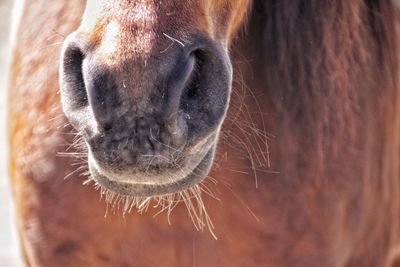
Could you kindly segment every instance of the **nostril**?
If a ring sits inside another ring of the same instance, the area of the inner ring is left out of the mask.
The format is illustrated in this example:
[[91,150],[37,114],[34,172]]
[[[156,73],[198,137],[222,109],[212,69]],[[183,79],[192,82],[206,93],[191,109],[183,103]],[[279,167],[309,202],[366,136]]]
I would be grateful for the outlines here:
[[78,39],[75,35],[66,40],[66,42],[63,49],[60,70],[61,92],[63,108],[67,116],[73,114],[79,114],[87,118],[94,119],[93,122],[96,121],[96,126],[99,130],[104,131],[109,130],[112,126],[113,115],[120,103],[116,91],[116,84],[109,70],[103,67],[94,60],[92,55],[88,56],[81,47],[85,46],[82,40]]
[[205,52],[201,50],[195,50],[190,54],[194,57],[195,61],[194,67],[190,77],[189,82],[186,86],[182,94],[182,98],[184,99],[185,97],[190,98],[195,98],[199,96],[199,85],[201,77],[201,73],[203,72],[203,67],[205,59]]
[[213,132],[216,128],[220,126],[224,118],[228,106],[232,79],[230,63],[225,50],[217,44],[207,40],[199,39],[198,44],[192,49],[191,54],[195,62],[193,70],[189,79],[185,87],[182,91],[179,108],[180,118],[184,120],[188,138],[194,138]]
[[205,51],[198,49],[191,52],[191,54],[195,61],[193,69],[191,74],[182,92],[180,100],[179,109],[184,112],[186,118],[192,118],[191,113],[198,108],[198,104],[204,96],[205,91],[201,89],[202,80],[205,79],[204,75],[206,58],[207,56]]
[[73,44],[65,46],[62,56],[61,67],[60,71],[61,85],[61,90],[63,98],[63,102],[71,109],[75,109],[87,106],[88,104],[88,100],[82,69],[82,67],[85,56],[81,49],[77,46]]
[[187,86],[188,83],[190,83],[190,79],[192,75],[195,63],[195,57],[191,54],[188,56],[184,55],[179,57],[175,63],[173,64],[169,74],[167,75],[167,79],[165,83],[165,86],[167,89],[165,93],[165,99],[164,103],[163,114],[167,119],[167,120],[172,119],[172,121],[176,121],[176,116],[179,110],[179,108],[183,91]]
[[185,110],[185,104],[188,102],[187,99],[193,99],[199,96],[199,83],[203,70],[203,63],[205,59],[205,53],[200,50],[194,50],[187,55],[179,58],[175,63],[167,80],[167,92],[165,102],[165,106],[163,110],[165,116],[175,121],[176,117],[180,110]]

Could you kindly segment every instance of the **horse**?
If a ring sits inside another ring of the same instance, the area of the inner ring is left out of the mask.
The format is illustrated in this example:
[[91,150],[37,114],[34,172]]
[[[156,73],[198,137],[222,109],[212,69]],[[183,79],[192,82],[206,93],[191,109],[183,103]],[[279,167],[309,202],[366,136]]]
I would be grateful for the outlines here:
[[10,80],[8,118],[10,171],[22,254],[28,267],[185,266],[209,266],[400,267],[400,201],[399,197],[400,95],[398,80],[398,11],[395,2],[384,0],[327,1],[311,0],[189,0],[139,0],[99,1],[61,0],[55,1],[25,0],[15,37]]

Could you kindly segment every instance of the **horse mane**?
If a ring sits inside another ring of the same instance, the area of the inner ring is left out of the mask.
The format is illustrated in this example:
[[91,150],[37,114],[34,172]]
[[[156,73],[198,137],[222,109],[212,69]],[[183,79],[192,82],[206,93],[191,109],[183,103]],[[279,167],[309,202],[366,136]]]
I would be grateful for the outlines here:
[[[264,87],[274,99],[275,108],[285,113],[285,117],[292,123],[301,125],[316,122],[315,116],[320,116],[324,125],[318,126],[332,134],[341,134],[355,116],[363,116],[358,113],[368,106],[368,97],[384,87],[394,87],[397,65],[395,38],[395,12],[390,1],[336,1],[328,3],[317,1],[287,1],[255,1],[248,29],[254,37],[252,41],[258,44],[255,54],[264,60],[258,62],[263,73]],[[338,108],[347,111],[338,113]],[[364,94],[359,94],[361,87]],[[348,106],[344,106],[344,100]],[[304,109],[304,105],[310,108]]]
[[[258,90],[269,99],[264,105],[275,117],[270,124],[270,129],[276,128],[279,149],[271,152],[272,163],[284,162],[285,170],[282,174],[284,183],[293,187],[306,184],[322,192],[335,191],[339,202],[343,191],[350,192],[351,197],[344,202],[344,213],[354,213],[343,217],[344,229],[352,229],[357,232],[352,249],[354,253],[346,260],[351,263],[355,258],[360,265],[358,256],[363,256],[367,266],[376,260],[371,255],[376,255],[376,251],[386,252],[390,246],[398,242],[400,207],[399,193],[400,109],[398,82],[398,56],[397,37],[398,11],[391,1],[382,0],[349,1],[291,0],[259,0],[254,2],[245,32],[233,50],[245,50],[254,72],[253,77],[246,81],[250,86],[260,84]],[[354,218],[363,221],[363,225],[352,226]],[[400,250],[388,252],[391,258],[396,257]],[[286,146],[286,153],[279,152]]]

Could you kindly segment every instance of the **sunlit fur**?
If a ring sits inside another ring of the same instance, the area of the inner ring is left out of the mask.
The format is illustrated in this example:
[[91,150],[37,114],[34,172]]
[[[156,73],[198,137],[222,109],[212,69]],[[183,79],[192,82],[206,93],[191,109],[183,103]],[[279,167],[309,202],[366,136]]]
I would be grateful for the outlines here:
[[[125,200],[106,192],[102,196],[111,202],[105,219],[106,206],[92,186],[82,186],[86,162],[75,163],[76,156],[86,158],[85,151],[68,148],[75,137],[62,114],[59,102],[56,62],[60,52],[60,44],[70,32],[77,28],[84,8],[81,0],[55,1],[28,1],[19,30],[14,54],[9,103],[10,167],[23,253],[29,267],[55,266],[60,267],[158,266],[162,267],[193,266],[355,267],[398,267],[400,262],[400,205],[399,196],[400,98],[398,76],[398,11],[390,1],[382,0],[329,1],[311,0],[257,0],[252,4],[247,25],[239,34],[237,39],[231,38],[231,57],[235,72],[231,103],[219,141],[219,149],[206,185],[217,200],[202,192],[202,200],[213,223],[216,240],[207,232],[198,233],[190,220],[184,203],[176,205],[156,199],[151,203],[145,199]],[[215,38],[216,31],[226,33],[226,28],[213,29],[203,20],[205,16],[194,1],[184,1],[188,17],[199,18],[202,30]],[[199,219],[205,212],[196,207],[192,217],[199,230],[210,222],[204,216],[201,224]],[[118,215],[131,208],[142,210],[148,205],[148,210],[139,215],[133,213],[114,216],[113,207]],[[212,10],[228,1],[213,1],[208,10]],[[216,17],[222,20],[224,13],[219,10]],[[164,48],[171,49],[168,36]],[[172,38],[178,39],[170,32],[165,33]],[[64,154],[72,153],[73,160]],[[160,210],[164,212],[153,218]]]

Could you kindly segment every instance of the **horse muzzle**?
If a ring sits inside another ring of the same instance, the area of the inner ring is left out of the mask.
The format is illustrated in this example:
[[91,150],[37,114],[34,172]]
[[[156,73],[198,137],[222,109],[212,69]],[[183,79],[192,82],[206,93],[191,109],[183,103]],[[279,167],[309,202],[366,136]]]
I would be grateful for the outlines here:
[[149,196],[173,193],[186,189],[203,180],[210,170],[220,129],[225,116],[229,101],[231,87],[232,73],[230,62],[225,50],[213,41],[201,35],[195,35],[184,45],[177,46],[166,53],[160,53],[156,46],[149,50],[155,52],[144,59],[142,55],[120,53],[114,54],[112,64],[103,59],[111,56],[100,53],[77,33],[73,33],[65,42],[63,50],[60,71],[61,98],[64,112],[71,123],[86,141],[89,158],[89,170],[94,180],[103,187],[114,192],[126,195]]

